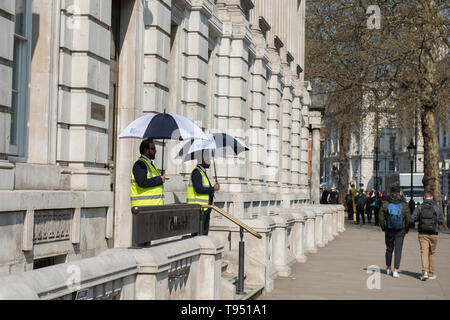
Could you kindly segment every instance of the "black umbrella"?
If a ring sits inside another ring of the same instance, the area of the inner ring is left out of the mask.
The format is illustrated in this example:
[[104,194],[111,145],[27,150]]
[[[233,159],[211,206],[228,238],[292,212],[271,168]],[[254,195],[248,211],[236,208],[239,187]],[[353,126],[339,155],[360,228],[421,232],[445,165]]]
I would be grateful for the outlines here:
[[214,158],[219,157],[232,156],[236,156],[242,152],[250,150],[243,142],[229,134],[223,133],[216,133],[208,135],[210,141],[199,141],[195,139],[190,139],[178,153],[177,158],[181,158],[185,161],[188,161],[196,159],[201,159],[202,152],[209,152],[209,154],[213,159],[216,182],[217,184],[217,173]]
[[164,175],[164,157],[165,139],[174,140],[199,139],[204,140],[209,140],[208,136],[192,121],[182,116],[175,114],[165,113],[153,113],[142,116],[134,121],[125,128],[119,136],[119,139],[127,138],[148,139],[163,139],[162,164],[162,175]]

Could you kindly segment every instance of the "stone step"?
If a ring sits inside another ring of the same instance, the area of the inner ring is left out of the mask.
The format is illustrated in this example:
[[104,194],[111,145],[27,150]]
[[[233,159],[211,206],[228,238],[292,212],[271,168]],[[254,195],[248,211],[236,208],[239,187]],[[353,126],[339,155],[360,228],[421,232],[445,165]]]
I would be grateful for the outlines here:
[[263,285],[244,285],[244,293],[242,294],[236,294],[236,300],[254,300],[261,296],[263,291],[264,287]]
[[[253,300],[257,298],[262,294],[264,287],[263,285],[246,284],[245,281],[244,284],[244,293],[242,294],[235,294],[235,299],[238,300]],[[223,279],[231,283],[235,287],[238,282],[238,276],[234,274],[226,272],[222,273],[222,279]],[[245,274],[244,276],[244,282],[245,280],[247,276]]]
[[[234,274],[227,272],[223,272],[222,274],[222,278],[223,278],[230,282],[234,285],[236,285],[238,281],[238,276]],[[244,282],[247,277],[244,273]]]

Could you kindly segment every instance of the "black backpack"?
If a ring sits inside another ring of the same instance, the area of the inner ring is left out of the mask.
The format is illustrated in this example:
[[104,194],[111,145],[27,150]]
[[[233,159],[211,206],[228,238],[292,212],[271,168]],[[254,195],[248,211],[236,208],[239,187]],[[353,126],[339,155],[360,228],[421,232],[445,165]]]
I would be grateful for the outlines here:
[[358,209],[364,209],[365,204],[366,206],[367,199],[365,195],[363,194],[357,196],[356,205]]
[[426,202],[427,203],[423,203],[421,210],[419,222],[419,231],[424,233],[433,234],[436,232],[437,216],[436,212],[432,203]]

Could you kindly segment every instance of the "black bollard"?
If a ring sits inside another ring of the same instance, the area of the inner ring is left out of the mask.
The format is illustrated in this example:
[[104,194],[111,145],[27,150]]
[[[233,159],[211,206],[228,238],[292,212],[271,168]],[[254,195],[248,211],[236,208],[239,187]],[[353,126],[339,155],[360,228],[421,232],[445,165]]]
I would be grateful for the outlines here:
[[243,240],[244,232],[243,228],[241,226],[240,228],[240,232],[239,253],[239,262],[238,279],[238,283],[236,293],[239,294],[244,294],[244,262],[245,244]]

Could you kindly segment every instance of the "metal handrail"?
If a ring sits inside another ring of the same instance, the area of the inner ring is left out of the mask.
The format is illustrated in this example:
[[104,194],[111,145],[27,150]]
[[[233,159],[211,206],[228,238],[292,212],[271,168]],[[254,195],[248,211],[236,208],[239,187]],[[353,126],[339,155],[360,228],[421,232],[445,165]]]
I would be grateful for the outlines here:
[[259,239],[263,238],[262,237],[259,233],[254,230],[246,225],[244,223],[237,219],[233,216],[229,214],[217,207],[213,205],[202,205],[202,208],[207,209],[213,209],[228,219],[254,236]]
[[244,289],[244,262],[245,252],[244,233],[244,229],[251,234],[257,238],[261,240],[262,236],[251,228],[249,227],[239,220],[217,207],[212,205],[202,205],[202,209],[212,209],[219,213],[240,227],[239,230],[240,238],[239,247],[238,278],[238,282],[236,285],[236,294],[245,294]]

